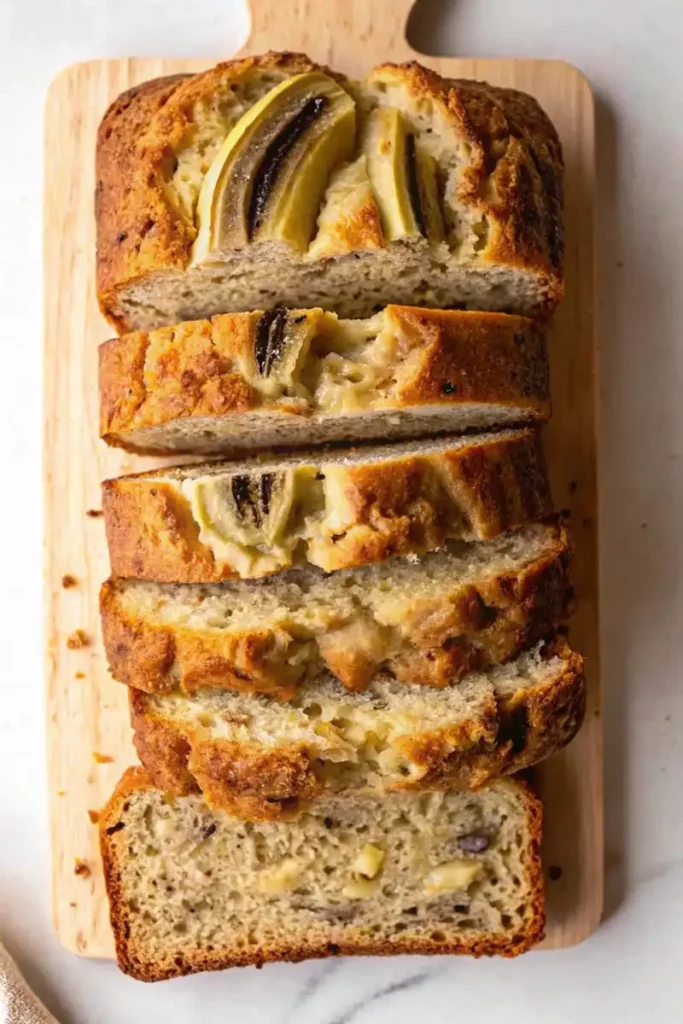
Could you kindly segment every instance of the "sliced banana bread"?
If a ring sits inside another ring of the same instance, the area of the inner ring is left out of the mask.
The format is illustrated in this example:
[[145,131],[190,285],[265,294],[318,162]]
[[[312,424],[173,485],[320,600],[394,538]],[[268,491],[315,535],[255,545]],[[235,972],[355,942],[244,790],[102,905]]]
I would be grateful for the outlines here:
[[109,664],[115,679],[149,692],[192,691],[205,686],[266,693],[287,700],[303,684],[327,668],[350,689],[361,690],[379,671],[387,671],[404,683],[445,686],[473,668],[482,668],[507,660],[554,630],[564,619],[571,597],[569,578],[570,544],[563,524],[533,524],[488,542],[450,544],[446,550],[425,555],[422,559],[398,559],[328,576],[315,569],[296,570],[269,580],[206,585],[178,585],[116,579],[104,583],[101,593],[102,628]]
[[98,292],[102,311],[118,330],[146,329],[223,312],[318,305],[351,316],[366,316],[392,301],[440,307],[457,305],[534,314],[550,312],[563,292],[562,154],[555,130],[533,97],[479,82],[446,79],[416,63],[380,66],[355,84],[299,54],[271,54],[230,61],[197,75],[148,82],[120,96],[106,113],[98,134],[96,203]]
[[551,513],[552,505],[540,437],[536,431],[522,430],[458,439],[406,443],[393,446],[310,452],[297,455],[252,457],[249,461],[183,466],[109,480],[103,484],[103,512],[113,575],[162,582],[205,582],[265,576],[290,567],[310,563],[329,571],[380,561],[394,555],[407,555],[438,548],[447,540],[490,538]]
[[309,684],[291,703],[281,703],[264,696],[203,689],[190,696],[177,693],[156,696],[130,689],[131,713],[135,744],[141,761],[157,784],[174,795],[200,789],[209,805],[252,820],[289,818],[329,791],[351,793],[374,787],[381,791],[445,788],[474,789],[493,778],[529,767],[567,744],[579,728],[586,708],[582,659],[559,638],[489,671],[468,673],[458,683],[442,689],[406,687],[387,677],[376,677],[362,693],[350,694],[328,675]]
[[100,433],[107,443],[138,451],[161,452],[222,453],[234,449],[293,446],[330,442],[387,439],[478,429],[547,419],[550,410],[545,329],[527,318],[500,314],[427,310],[391,306],[367,320],[342,320],[322,310],[283,310],[224,315],[114,339],[100,347]]
[[255,827],[221,812],[210,811],[196,794],[171,799],[155,788],[142,769],[128,769],[100,816],[101,849],[119,967],[140,980],[153,981],[190,973],[274,961],[295,961],[339,955],[377,955],[425,953],[516,956],[543,938],[544,900],[540,851],[542,811],[540,802],[523,782],[499,781],[476,793],[391,794],[381,799],[367,794],[341,799],[331,794],[294,823],[269,822]]

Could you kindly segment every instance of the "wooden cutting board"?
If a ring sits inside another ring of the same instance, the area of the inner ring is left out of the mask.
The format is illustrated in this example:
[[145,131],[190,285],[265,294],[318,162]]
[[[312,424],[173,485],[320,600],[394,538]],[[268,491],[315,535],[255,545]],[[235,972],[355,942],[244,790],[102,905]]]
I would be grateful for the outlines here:
[[[162,460],[142,459],[107,449],[97,438],[97,345],[109,335],[95,300],[94,153],[97,124],[116,95],[143,80],[163,75],[203,70],[207,62],[160,59],[95,60],[65,69],[51,85],[46,108],[44,257],[45,263],[45,581],[47,628],[47,719],[54,925],[64,946],[84,955],[106,957],[114,953],[92,813],[104,803],[121,772],[133,761],[125,688],[108,677],[98,622],[97,599],[99,584],[108,574],[99,485],[105,477],[154,467]],[[585,727],[570,749],[543,765],[536,774],[546,808],[544,857],[549,878],[547,948],[579,943],[597,927],[602,912],[603,874],[602,734],[598,646],[595,399],[594,270],[594,113],[591,92],[583,76],[569,65],[551,61],[422,58],[405,41],[405,24],[412,0],[339,0],[314,4],[304,0],[251,0],[253,29],[244,53],[293,48],[355,77],[382,61],[418,58],[446,76],[476,78],[527,91],[535,95],[559,129],[566,159],[567,295],[555,319],[551,346],[554,417],[546,435],[556,504],[571,510],[576,542],[575,582],[579,601],[571,640],[586,657],[590,695]],[[73,649],[68,640],[81,629],[87,643]]]

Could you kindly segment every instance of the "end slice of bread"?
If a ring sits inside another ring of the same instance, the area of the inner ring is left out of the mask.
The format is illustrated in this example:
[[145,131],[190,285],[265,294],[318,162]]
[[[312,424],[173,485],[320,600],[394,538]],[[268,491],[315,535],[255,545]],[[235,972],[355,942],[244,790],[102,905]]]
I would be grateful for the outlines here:
[[545,328],[523,317],[471,312],[430,310],[391,306],[367,320],[342,320],[320,309],[290,310],[224,315],[111,340],[100,347],[100,432],[105,442],[139,452],[215,454],[233,450],[412,437],[545,421],[550,413]]
[[376,677],[362,693],[350,694],[328,676],[309,684],[290,704],[228,691],[201,690],[193,694],[150,695],[130,690],[131,713],[138,755],[152,777],[164,790],[177,795],[200,789],[209,805],[254,821],[289,818],[331,791],[348,795],[374,788],[380,792],[442,788],[473,789],[498,776],[525,769],[569,743],[582,723],[586,700],[582,660],[560,638],[486,672],[472,672],[445,689],[408,688],[387,677]]
[[196,794],[170,800],[139,768],[126,771],[100,818],[101,851],[119,965],[124,972],[147,982],[198,972],[275,961],[292,961],[341,955],[456,954],[517,956],[543,938],[544,900],[540,851],[542,810],[540,802],[523,782],[499,781],[476,793],[393,794],[380,799],[370,794],[343,799],[331,795],[294,823],[269,822],[257,827],[208,808]]
[[[223,63],[197,75],[144,83],[120,97],[107,111],[98,132],[96,163],[97,282],[101,311],[120,330],[144,329],[229,311],[318,305],[351,316],[365,316],[392,301],[447,308],[455,306],[547,315],[563,293],[563,165],[560,141],[550,121],[532,96],[480,82],[447,79],[416,63],[380,65],[355,84],[299,54],[271,53]],[[351,109],[343,140],[323,137],[338,100]],[[298,112],[281,98],[299,78],[315,84]]]
[[197,583],[266,576],[297,565],[313,564],[327,572],[439,548],[446,540],[490,538],[550,514],[552,502],[539,432],[528,429],[458,438],[365,448],[307,452],[300,455],[263,455],[249,460],[176,467],[104,481],[103,508],[112,571],[115,576],[164,582]]
[[327,575],[313,568],[301,569],[271,579],[208,585],[162,584],[133,580],[111,579],[101,590],[102,629],[110,667],[115,679],[148,692],[194,691],[203,686],[264,693],[286,700],[326,669],[351,690],[362,690],[379,672],[388,672],[404,683],[444,687],[468,672],[505,661],[554,631],[564,621],[572,598],[569,575],[570,543],[565,525],[551,522],[531,525],[488,542],[450,544],[447,549],[415,559],[398,559]]

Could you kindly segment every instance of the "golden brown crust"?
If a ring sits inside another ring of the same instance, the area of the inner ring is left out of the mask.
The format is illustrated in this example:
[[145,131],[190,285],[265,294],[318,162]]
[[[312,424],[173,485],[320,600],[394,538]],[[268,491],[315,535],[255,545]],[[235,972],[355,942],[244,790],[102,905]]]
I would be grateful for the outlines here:
[[[200,791],[198,783],[188,767],[188,761],[191,751],[190,745],[179,730],[159,720],[153,728],[147,728],[145,723],[141,723],[141,727],[135,736],[134,741],[139,758],[143,764],[152,764],[156,766],[155,781],[163,791],[171,796],[178,796]],[[131,690],[131,710],[134,704]]]
[[115,315],[117,292],[128,283],[149,276],[157,270],[185,269],[197,231],[185,214],[171,203],[168,196],[167,183],[175,168],[175,153],[193,122],[193,109],[222,85],[239,79],[253,69],[283,68],[292,75],[319,67],[302,54],[270,53],[262,56],[224,62],[206,72],[192,76],[178,75],[147,82],[124,93],[110,106],[99,127],[96,150],[97,289],[101,312],[118,331],[125,330],[125,324]]
[[142,981],[156,981],[199,972],[251,965],[262,966],[266,961],[294,962],[338,956],[364,955],[437,954],[514,957],[528,950],[543,938],[545,923],[545,903],[541,851],[543,809],[540,801],[525,781],[517,780],[515,785],[524,798],[528,844],[523,856],[528,907],[524,929],[513,935],[489,935],[470,941],[446,943],[429,940],[405,939],[398,935],[389,943],[373,941],[360,935],[335,943],[296,946],[286,942],[269,944],[268,949],[258,952],[196,950],[182,955],[161,957],[137,945],[131,934],[129,911],[121,879],[121,865],[126,859],[125,821],[126,802],[134,794],[156,788],[151,778],[143,768],[133,767],[125,772],[100,815],[99,823],[100,845],[118,963],[122,971]]
[[[447,730],[401,740],[400,747],[408,758],[427,768],[427,773],[421,781],[421,788],[477,788],[497,776],[516,773],[540,762],[568,744],[578,732],[585,716],[586,694],[583,659],[569,648],[564,641],[557,639],[548,646],[548,652],[564,658],[563,671],[549,683],[520,690],[511,697],[498,697],[496,705],[493,743],[480,740],[471,750],[465,742],[456,751]],[[395,786],[406,790],[410,786]]]
[[[559,640],[550,645],[547,653],[559,655],[565,664],[547,683],[523,688],[511,697],[490,697],[477,718],[402,737],[396,745],[405,756],[423,770],[421,776],[389,784],[389,789],[411,791],[440,788],[475,789],[496,777],[526,769],[569,743],[583,722],[586,698],[582,659]],[[300,742],[265,748],[254,741],[241,742],[210,738],[205,728],[164,716],[141,691],[130,690],[131,717],[138,755],[155,783],[176,793],[192,791],[182,789],[188,773],[200,788],[209,806],[251,820],[291,819],[323,792],[316,753]],[[187,752],[180,771],[176,773],[178,741]],[[176,743],[168,743],[168,730],[175,732]]]
[[415,62],[401,65],[386,64],[376,69],[370,77],[401,80],[417,99],[428,99],[439,108],[458,136],[468,142],[471,164],[457,179],[456,198],[462,206],[485,216],[488,227],[487,246],[481,257],[484,262],[533,270],[546,279],[548,287],[548,308],[552,308],[563,295],[562,273],[564,244],[563,219],[563,162],[561,146],[553,125],[534,98],[516,90],[494,87],[484,82],[459,79],[444,79],[435,72]]
[[[236,370],[236,360],[242,352],[252,351],[258,314],[224,314],[211,320],[190,321],[151,332],[138,332],[104,343],[99,350],[100,434],[107,443],[133,450],[133,446],[119,436],[119,432],[162,425],[190,417],[221,416],[249,411],[259,406],[259,395]],[[151,365],[145,374],[147,359]]]
[[[416,452],[365,463],[361,461],[334,466],[335,482],[344,481],[336,491],[344,497],[346,523],[314,538],[298,556],[331,571],[437,549],[447,540],[461,537],[489,539],[551,514],[552,505],[540,435],[532,429],[494,436],[431,454]],[[174,484],[158,480],[158,471],[108,480],[103,483],[103,514],[113,576],[165,582],[208,583],[238,578],[237,570],[227,561],[217,561],[210,547],[202,543],[189,501]],[[310,455],[310,463],[325,468],[325,452]],[[274,559],[267,571],[275,572],[290,565],[283,561],[279,568]]]
[[324,256],[342,255],[351,251],[359,252],[381,248],[385,243],[378,206],[373,196],[361,205],[341,215],[334,225],[328,229],[324,247]]
[[[209,102],[212,96],[249,73],[280,69],[291,75],[319,67],[302,54],[270,53],[262,56],[233,60],[188,78],[181,76],[146,83],[121,96],[108,110],[99,129],[97,148],[97,285],[101,310],[118,331],[126,329],[117,298],[132,284],[148,279],[160,271],[184,270],[189,263],[196,230],[188,215],[174,205],[167,187],[197,108]],[[457,181],[455,200],[474,218],[483,218],[489,227],[485,251],[477,254],[477,263],[527,269],[543,285],[545,311],[550,311],[562,295],[563,228],[562,223],[562,153],[554,128],[533,97],[474,81],[446,79],[414,62],[402,65],[382,65],[369,75],[369,82],[383,77],[400,82],[415,101],[426,98],[440,110],[455,136],[468,144],[472,163]],[[371,236],[366,223],[348,226],[348,243],[354,244],[360,226],[362,248],[368,248]],[[321,69],[343,82],[343,77],[325,68]]]
[[[182,224],[172,217],[163,197],[153,186],[158,177],[150,170],[145,199],[142,203],[141,169],[138,157],[138,142],[150,122],[162,110],[178,87],[189,76],[175,75],[146,82],[123,93],[110,105],[98,129],[96,152],[96,173],[95,212],[97,231],[97,287],[102,296],[103,312],[107,315],[105,294],[110,285],[135,267],[139,273],[155,266],[157,252],[163,251],[170,266],[182,266],[177,237],[182,235]],[[115,328],[121,329],[124,325],[109,311],[108,318]],[[154,219],[159,223],[154,228],[153,240],[147,240]]]
[[[222,315],[146,332],[136,332],[105,342],[99,349],[100,435],[108,444],[144,453],[177,453],[178,437],[174,439],[175,448],[151,445],[143,431],[201,417],[222,417],[254,411],[308,418],[314,424],[327,418],[312,402],[288,403],[261,394],[239,373],[239,363],[249,358],[254,350],[260,312]],[[419,360],[411,359],[411,371],[382,403],[382,411],[437,406],[447,408],[471,403],[519,408],[519,418],[547,419],[550,413],[548,366],[544,327],[527,318],[505,314],[434,310],[392,305],[386,307],[387,320],[398,336],[414,338],[412,350],[421,352]]]
[[483,669],[510,659],[554,631],[566,615],[571,598],[569,571],[571,551],[567,529],[560,523],[545,552],[518,572],[485,575],[478,583],[458,586],[457,581],[428,604],[423,600],[416,609],[407,605],[399,644],[386,658],[378,660],[375,650],[365,643],[366,631],[379,628],[368,609],[366,619],[330,621],[323,634],[311,635],[307,659],[291,657],[302,637],[300,629],[288,630],[282,622],[270,627],[266,621],[251,629],[223,631],[155,623],[128,611],[120,599],[116,581],[107,581],[101,589],[100,604],[104,642],[111,672],[116,680],[153,694],[179,689],[188,692],[204,687],[263,693],[284,700],[291,699],[308,678],[327,667],[349,690],[363,690],[375,675],[385,670],[406,683],[444,687],[473,669]]

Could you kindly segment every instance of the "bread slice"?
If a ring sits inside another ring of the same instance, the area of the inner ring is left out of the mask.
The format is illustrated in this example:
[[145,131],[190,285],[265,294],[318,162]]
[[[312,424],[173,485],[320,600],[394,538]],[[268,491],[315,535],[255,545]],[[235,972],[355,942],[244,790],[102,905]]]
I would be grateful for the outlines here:
[[[273,54],[230,61],[191,77],[178,76],[145,83],[120,96],[106,113],[99,130],[96,162],[97,278],[101,310],[118,331],[142,330],[224,312],[320,305],[346,316],[366,316],[392,301],[440,307],[459,306],[537,314],[550,312],[563,292],[562,153],[555,129],[532,96],[478,82],[445,79],[416,63],[378,66],[364,81],[352,83],[300,54]],[[292,106],[296,88],[302,103]]]
[[140,452],[217,454],[232,450],[375,439],[390,439],[544,421],[550,414],[545,329],[527,318],[492,313],[428,310],[390,306],[366,320],[342,320],[320,309],[228,314],[113,339],[100,346],[100,433],[107,443]]
[[149,692],[192,691],[207,686],[268,694],[288,700],[308,681],[328,669],[349,689],[360,690],[379,672],[388,672],[404,683],[445,686],[468,671],[505,661],[552,632],[563,621],[571,596],[569,580],[570,543],[564,525],[535,524],[488,542],[451,544],[446,550],[415,559],[399,559],[327,576],[315,569],[297,570],[270,580],[207,585],[177,585],[112,579],[101,590],[102,627],[109,664],[115,679]]
[[514,956],[527,950],[544,936],[544,897],[540,853],[542,806],[524,782],[500,781],[476,793],[393,794],[382,799],[366,794],[344,799],[330,795],[293,824],[270,822],[257,827],[206,807],[196,794],[172,799],[156,789],[141,768],[127,770],[100,816],[101,850],[119,966],[124,972],[147,982],[195,972],[276,961],[296,961],[340,955],[457,954]]
[[175,467],[106,481],[103,485],[103,512],[113,575],[163,582],[206,582],[266,576],[294,566],[312,564],[328,572],[438,548],[447,540],[490,538],[547,515],[553,510],[539,433],[527,429],[472,437],[357,449],[307,452],[297,455],[265,455],[245,461]]
[[578,731],[585,711],[585,688],[582,659],[560,639],[538,646],[514,660],[484,672],[470,672],[457,683],[443,689],[406,687],[387,677],[376,677],[362,693],[350,694],[328,675],[310,683],[291,703],[279,703],[267,697],[203,689],[190,696],[178,692],[154,696],[130,689],[131,714],[136,748],[141,761],[157,784],[174,795],[200,790],[209,805],[254,821],[291,818],[329,791],[350,794],[376,788],[379,792],[441,788],[474,789],[495,777],[525,769],[565,746]]

